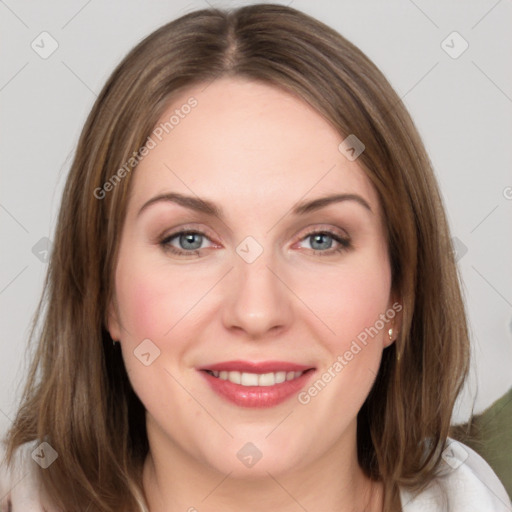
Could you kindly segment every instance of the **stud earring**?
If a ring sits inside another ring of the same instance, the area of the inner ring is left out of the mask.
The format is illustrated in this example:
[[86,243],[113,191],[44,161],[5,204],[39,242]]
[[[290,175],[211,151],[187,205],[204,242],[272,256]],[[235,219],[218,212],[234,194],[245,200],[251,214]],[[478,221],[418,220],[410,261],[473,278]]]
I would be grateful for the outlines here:
[[[395,340],[395,344],[396,358],[399,363],[400,360],[400,354],[398,350],[397,343]],[[390,341],[393,341],[393,330],[391,327],[388,332]]]

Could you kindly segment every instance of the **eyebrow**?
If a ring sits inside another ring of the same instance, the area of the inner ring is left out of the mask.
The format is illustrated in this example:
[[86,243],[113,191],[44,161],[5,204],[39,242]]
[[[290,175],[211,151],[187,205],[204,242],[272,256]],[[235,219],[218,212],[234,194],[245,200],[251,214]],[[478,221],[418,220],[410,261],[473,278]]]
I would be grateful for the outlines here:
[[[148,200],[140,209],[137,215],[138,217],[145,210],[152,205],[159,202],[170,202],[175,203],[186,208],[212,216],[223,218],[223,212],[221,208],[214,203],[205,199],[172,192],[158,195]],[[349,201],[353,201],[359,204],[369,211],[373,213],[371,208],[367,201],[362,197],[356,194],[335,194],[296,204],[291,211],[292,215],[303,215],[320,209],[334,203]]]

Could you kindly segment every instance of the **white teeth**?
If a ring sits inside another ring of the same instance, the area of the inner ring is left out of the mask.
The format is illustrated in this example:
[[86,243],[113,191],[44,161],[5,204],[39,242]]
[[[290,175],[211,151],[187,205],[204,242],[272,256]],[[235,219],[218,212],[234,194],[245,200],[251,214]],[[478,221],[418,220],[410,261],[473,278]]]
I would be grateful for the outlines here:
[[270,386],[275,384],[275,377],[274,373],[267,373],[265,374],[260,374],[258,378],[258,385],[261,386]]
[[284,382],[286,379],[286,373],[285,371],[275,372],[275,382],[276,384]]
[[[243,372],[242,374],[241,372],[241,385],[246,386],[257,386],[258,384],[258,378],[259,378],[258,374],[247,373]],[[228,378],[229,380],[229,376],[228,374]]]
[[244,386],[271,386],[300,377],[304,372],[300,371],[294,372],[293,371],[287,372],[283,371],[259,374],[235,371],[210,371],[214,376],[227,381]]
[[225,372],[229,375],[227,375],[225,380],[229,380],[228,379],[232,382],[236,384],[241,384],[241,373],[238,371],[233,371],[229,372]]

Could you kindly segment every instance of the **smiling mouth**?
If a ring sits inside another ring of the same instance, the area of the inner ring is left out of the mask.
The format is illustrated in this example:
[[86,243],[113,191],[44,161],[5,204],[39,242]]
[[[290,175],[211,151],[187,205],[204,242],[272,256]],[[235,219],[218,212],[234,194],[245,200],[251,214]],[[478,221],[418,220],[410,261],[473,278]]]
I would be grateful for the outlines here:
[[248,361],[238,360],[220,362],[215,364],[211,363],[197,369],[203,376],[210,388],[219,396],[237,406],[247,408],[268,408],[276,406],[290,399],[304,387],[309,382],[316,370],[314,367],[293,362],[281,361]]
[[313,368],[303,371],[281,371],[265,373],[254,373],[235,371],[225,371],[203,370],[208,374],[221,380],[228,381],[234,384],[250,387],[259,386],[265,387],[272,386],[297,379],[305,373],[312,371]]

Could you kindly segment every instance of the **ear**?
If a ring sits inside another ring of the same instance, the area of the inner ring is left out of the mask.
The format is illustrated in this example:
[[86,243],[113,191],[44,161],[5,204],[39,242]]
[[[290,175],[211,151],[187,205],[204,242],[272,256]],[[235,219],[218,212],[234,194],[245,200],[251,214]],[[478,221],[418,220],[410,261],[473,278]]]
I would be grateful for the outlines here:
[[107,328],[113,341],[119,341],[121,336],[121,332],[117,304],[114,297],[110,301],[108,308],[107,317]]
[[[398,336],[401,331],[402,323],[402,315],[403,307],[402,302],[396,295],[392,295],[385,314],[389,321],[386,325],[386,329],[384,337],[384,347],[388,347],[395,342]],[[390,329],[392,330],[391,337],[389,333]]]

